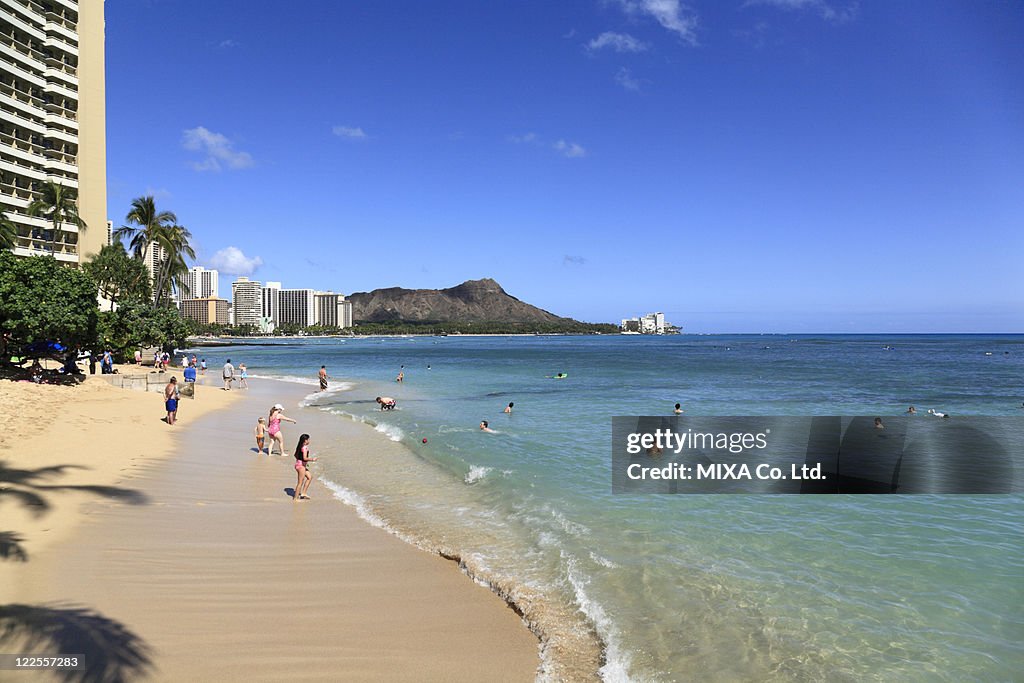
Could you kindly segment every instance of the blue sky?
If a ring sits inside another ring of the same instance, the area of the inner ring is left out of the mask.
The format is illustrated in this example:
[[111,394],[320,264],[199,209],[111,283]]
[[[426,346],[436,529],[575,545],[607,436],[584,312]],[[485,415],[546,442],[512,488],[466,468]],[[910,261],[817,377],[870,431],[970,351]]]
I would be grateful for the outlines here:
[[229,295],[230,269],[258,280],[351,293],[387,286],[441,288],[492,276],[512,295],[558,314],[604,322],[656,310],[691,332],[1024,332],[1024,40],[1024,6],[1016,2],[849,2],[845,0],[578,0],[571,2],[224,2],[107,0],[108,215],[120,225],[133,197],[151,194],[193,232],[201,265],[221,267],[221,295]]

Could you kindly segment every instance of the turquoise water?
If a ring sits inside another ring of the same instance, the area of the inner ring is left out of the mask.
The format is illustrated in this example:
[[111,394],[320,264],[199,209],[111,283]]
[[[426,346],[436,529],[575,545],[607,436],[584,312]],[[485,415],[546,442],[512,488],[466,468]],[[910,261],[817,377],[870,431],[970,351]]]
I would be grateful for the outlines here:
[[[369,519],[422,546],[459,556],[467,572],[515,601],[546,640],[545,659],[549,675],[575,678],[594,665],[606,680],[1017,680],[1024,665],[1024,514],[1021,496],[669,496],[611,495],[610,417],[668,414],[679,401],[688,415],[899,415],[910,405],[961,415],[1024,415],[1024,335],[798,336],[750,335],[651,337],[423,337],[322,340],[202,350],[214,369],[226,356],[248,365],[250,375],[313,381],[320,364],[346,383],[307,398],[305,410],[371,423],[383,436],[380,454],[352,454],[339,442],[321,446],[321,477]],[[399,409],[381,414],[372,398],[393,395]],[[479,431],[479,421],[488,419],[494,435]],[[511,415],[501,412],[509,400],[516,403]],[[545,377],[566,371],[564,381]]]

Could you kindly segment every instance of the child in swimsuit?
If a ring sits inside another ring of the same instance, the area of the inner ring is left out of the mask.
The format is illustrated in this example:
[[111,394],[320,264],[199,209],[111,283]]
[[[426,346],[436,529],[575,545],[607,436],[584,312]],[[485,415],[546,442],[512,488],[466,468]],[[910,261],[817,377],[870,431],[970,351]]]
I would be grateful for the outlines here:
[[255,437],[257,445],[257,453],[262,454],[264,448],[266,429],[265,419],[263,417],[259,417],[255,430]]

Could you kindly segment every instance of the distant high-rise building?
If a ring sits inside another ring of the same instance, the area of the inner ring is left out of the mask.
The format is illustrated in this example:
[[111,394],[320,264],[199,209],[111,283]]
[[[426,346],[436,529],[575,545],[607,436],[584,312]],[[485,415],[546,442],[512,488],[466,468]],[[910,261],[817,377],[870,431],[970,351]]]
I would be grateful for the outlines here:
[[204,298],[193,298],[185,299],[180,302],[180,309],[182,317],[197,321],[203,324],[215,324],[228,325],[230,320],[229,311],[229,301],[214,297],[206,297]]
[[232,283],[232,308],[234,317],[233,324],[237,326],[246,325],[258,325],[261,317],[261,284],[257,281],[252,281],[243,276]]
[[352,306],[351,302],[346,301],[344,295],[328,292],[316,292],[314,296],[315,306],[315,324],[330,327],[344,328],[352,326]]
[[[33,0],[4,0],[0,5],[0,121],[0,202],[17,231],[13,253],[20,256],[51,254],[59,261],[76,264],[97,253],[107,241],[106,192],[104,6],[102,0],[82,1],[62,0],[40,3]],[[85,230],[65,222],[56,235],[46,217],[28,217],[26,210],[48,180],[78,191],[77,210],[86,226]]]
[[271,324],[271,330],[274,325],[279,324],[279,293],[281,289],[281,282],[268,281],[264,285],[261,292],[262,306],[262,317],[267,319]]
[[158,242],[149,242],[145,258],[145,264],[150,274],[150,283],[154,290],[153,293],[155,299],[158,293],[155,290],[157,277],[163,264],[167,257],[167,252]]
[[207,269],[201,266],[193,266],[185,277],[185,284],[187,288],[187,298],[215,298],[219,296],[219,271],[212,269]]
[[316,324],[315,291],[311,289],[279,289],[279,320],[276,322],[280,325],[290,324],[305,327]]

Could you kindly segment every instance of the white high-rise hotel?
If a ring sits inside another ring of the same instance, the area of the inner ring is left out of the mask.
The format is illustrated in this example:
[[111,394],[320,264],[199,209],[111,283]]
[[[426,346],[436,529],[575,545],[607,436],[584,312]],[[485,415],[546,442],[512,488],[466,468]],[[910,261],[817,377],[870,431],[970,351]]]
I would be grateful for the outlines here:
[[[53,254],[60,262],[79,263],[107,243],[105,144],[104,11],[103,0],[44,0],[0,0],[0,201],[17,230],[15,255]],[[78,213],[87,226],[83,231],[72,225],[63,225],[60,235],[54,235],[49,220],[26,215],[26,208],[47,180],[78,191]]]
[[201,266],[193,266],[185,277],[185,284],[187,288],[187,294],[182,298],[202,298],[219,297],[219,271],[212,269],[207,269]]

